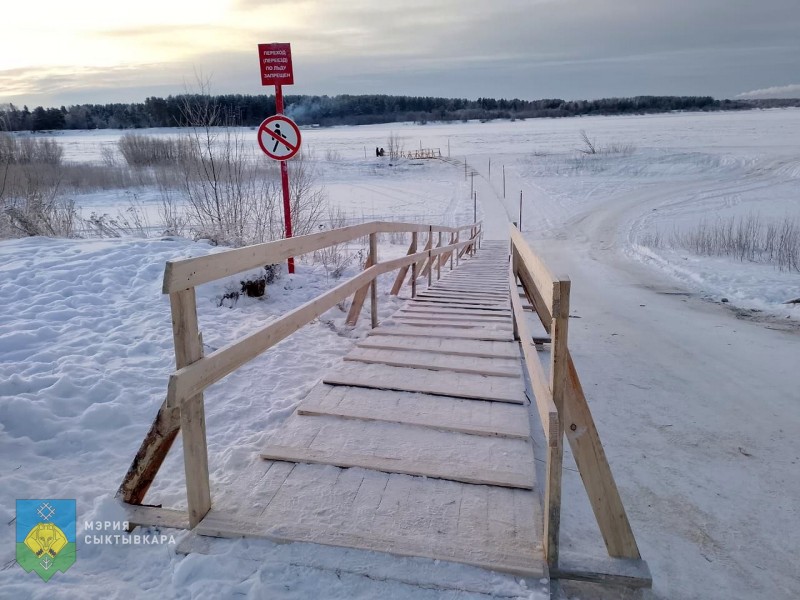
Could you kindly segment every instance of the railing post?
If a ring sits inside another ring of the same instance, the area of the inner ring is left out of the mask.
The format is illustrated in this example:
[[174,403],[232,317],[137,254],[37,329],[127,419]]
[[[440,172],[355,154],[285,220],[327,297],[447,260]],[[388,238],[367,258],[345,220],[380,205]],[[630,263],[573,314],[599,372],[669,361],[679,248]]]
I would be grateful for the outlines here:
[[[371,290],[369,283],[358,290],[354,295],[345,323],[349,326],[355,326],[357,323],[368,293]],[[364,270],[368,269],[375,264],[375,255],[372,246],[372,240],[376,232],[371,232],[369,237],[370,241],[370,249],[365,263]]]
[[[180,414],[189,519],[189,524],[192,529],[202,520],[211,508],[211,503],[203,393],[200,393],[181,404]],[[177,369],[183,368],[202,358],[203,352],[197,318],[195,288],[170,293],[174,343]]]
[[[378,311],[377,288],[378,280],[377,276],[371,281],[371,325],[374,330],[378,325]],[[377,247],[377,234],[374,232],[370,234],[370,254],[372,257],[372,264],[374,265],[378,263]]]
[[431,251],[433,247],[433,227],[429,225],[428,242],[427,246],[428,248],[428,287],[431,287],[432,283],[433,266],[432,257]]
[[[412,298],[416,296],[417,276],[417,262],[415,261],[412,265],[411,269],[412,273],[411,276]],[[412,243],[411,241],[412,250],[411,254],[415,254],[417,251],[418,238],[418,234],[415,230],[412,234]]]
[[[455,249],[455,255],[456,267],[459,265],[460,261],[459,253],[459,249]],[[457,230],[455,234],[455,243],[459,243],[460,239],[460,230]]]
[[[437,255],[437,282],[441,277],[441,266],[442,254]],[[441,229],[438,233],[438,241],[437,248],[442,248],[442,233]]]
[[557,566],[559,558],[559,545],[561,489],[563,454],[563,436],[564,408],[568,377],[568,348],[567,341],[569,309],[570,281],[566,279],[553,281],[553,304],[551,308],[551,352],[550,385],[554,404],[559,417],[557,431],[550,432],[550,440],[551,451],[547,465],[548,513],[546,517],[546,535],[545,544],[548,563],[551,567]]
[[[454,252],[456,252],[456,250],[451,250],[449,260],[450,258],[450,270],[452,271],[454,267],[453,263],[454,259]],[[455,232],[451,232],[450,237],[449,245],[453,245],[455,240]]]

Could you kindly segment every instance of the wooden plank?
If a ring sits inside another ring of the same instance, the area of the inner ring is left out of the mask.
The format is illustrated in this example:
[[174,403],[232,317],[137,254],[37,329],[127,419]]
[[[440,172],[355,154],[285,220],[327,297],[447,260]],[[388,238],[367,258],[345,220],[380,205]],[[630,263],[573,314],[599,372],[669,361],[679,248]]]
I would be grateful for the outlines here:
[[163,282],[163,293],[170,293],[190,288],[247,270],[261,267],[265,265],[281,263],[289,257],[298,256],[336,244],[350,241],[367,235],[376,230],[375,223],[365,223],[308,235],[295,237],[226,251],[199,257],[167,262]]
[[399,311],[391,318],[396,321],[411,322],[420,322],[435,321],[441,324],[451,323],[461,325],[486,326],[497,326],[511,328],[512,325],[511,320],[506,317],[474,316],[421,313],[408,313],[403,311]]
[[375,233],[434,231],[452,231],[456,228],[408,223],[370,222],[307,235],[254,245],[200,257],[167,262],[163,285],[163,293],[170,293],[186,289],[251,269],[262,267],[266,265],[280,263],[290,257],[302,255],[337,244],[348,242]]
[[[430,510],[426,501],[407,493],[408,502],[400,507],[404,527],[376,527],[371,530],[358,526],[366,517],[360,510],[356,518],[343,516],[338,508],[318,497],[310,497],[303,505],[300,519],[278,514],[262,519],[243,518],[229,511],[213,510],[195,531],[199,535],[228,538],[259,537],[278,543],[302,542],[380,552],[405,557],[419,557],[458,563],[539,580],[547,576],[546,566],[536,556],[535,543],[519,541],[510,551],[501,547],[488,546],[475,536],[453,539],[448,536],[437,536],[435,529],[419,516]],[[314,510],[327,515],[336,511],[337,521],[335,525],[320,521]],[[431,483],[472,488],[477,486],[431,479]],[[346,520],[356,525],[348,528],[335,526]],[[371,568],[362,573],[375,576]],[[423,531],[420,527],[420,521],[426,525]],[[482,592],[491,595],[491,588]],[[509,494],[516,490],[504,489]],[[408,477],[400,475],[393,475],[389,477]],[[459,594],[464,592],[459,584]],[[533,495],[533,492],[519,492]],[[381,485],[377,482],[371,486]]]
[[[203,392],[201,390],[187,397],[187,401],[180,407],[180,421],[182,436],[185,479],[186,483],[189,523],[191,527],[196,526],[210,509],[211,503]],[[203,351],[197,319],[195,289],[191,288],[170,294],[174,342],[176,355],[176,366],[186,367],[196,363],[202,359]]]
[[456,299],[452,299],[429,297],[418,297],[411,302],[418,306],[435,306],[467,308],[472,308],[486,310],[496,309],[497,310],[508,310],[509,306],[507,301],[481,301]]
[[482,468],[476,468],[459,461],[455,461],[444,464],[418,460],[408,462],[392,457],[385,457],[344,453],[342,452],[332,453],[311,448],[303,448],[276,446],[268,446],[261,454],[261,458],[268,460],[281,460],[290,462],[334,465],[343,468],[357,467],[385,472],[427,477],[480,485],[488,485],[524,489],[533,489],[533,482],[525,475]]
[[469,296],[465,294],[448,294],[427,290],[416,295],[418,300],[426,300],[440,302],[463,302],[469,304],[508,304],[508,296],[503,297],[481,296]]
[[449,310],[458,311],[480,311],[475,314],[483,314],[488,311],[507,316],[510,315],[510,305],[476,305],[465,302],[435,302],[425,299],[412,299],[407,303],[406,308],[414,310],[440,310],[445,311]]
[[426,290],[425,294],[435,294],[449,296],[462,296],[483,298],[488,297],[492,299],[505,299],[508,294],[501,289],[495,288],[478,289],[474,288],[470,290],[462,289],[452,289],[437,285],[435,285]]
[[[436,337],[441,337],[468,340],[479,340],[510,341],[513,339],[510,331],[505,332],[487,329],[453,329],[442,327],[435,332]],[[427,332],[423,329],[408,325],[386,326],[367,332],[371,336],[388,336],[427,337],[432,332]]]
[[590,582],[608,585],[622,586],[626,588],[639,589],[652,587],[652,576],[645,560],[607,557],[601,558],[576,555],[572,553],[562,553],[558,565],[550,569],[551,578]]
[[507,304],[505,307],[495,306],[489,307],[475,306],[471,304],[455,303],[457,305],[436,303],[413,299],[408,301],[400,310],[404,312],[427,312],[450,313],[476,315],[492,315],[507,318],[511,316],[511,306]]
[[[535,478],[532,447],[528,440],[494,436],[481,436],[445,431],[434,428],[356,419],[345,419],[328,416],[309,417],[295,414],[285,421],[284,426],[270,436],[269,445],[290,448],[308,448],[333,455],[346,454],[391,459],[409,464],[428,463],[440,466],[445,478],[451,463],[461,463],[465,469],[503,473],[512,473],[515,478],[528,480],[532,486]],[[472,402],[473,411],[483,414],[487,425],[490,421],[491,403]],[[365,406],[364,396],[359,396],[355,402],[345,404]],[[350,399],[346,395],[354,390],[348,388],[339,405]],[[524,410],[524,407],[506,406],[506,410]],[[306,435],[309,429],[315,431],[313,435]],[[452,400],[441,400],[451,406]],[[367,397],[375,397],[375,390]],[[388,395],[398,395],[395,391]]]
[[400,309],[397,314],[414,315],[431,315],[454,316],[468,316],[497,319],[509,320],[511,316],[511,311],[486,310],[467,308],[454,308],[438,306],[421,306],[410,303]]
[[436,315],[444,317],[463,318],[472,318],[511,321],[511,311],[486,310],[477,308],[453,308],[445,306],[428,305],[424,306],[414,303],[410,303],[398,310],[397,315],[412,316],[425,316]]
[[[567,363],[568,353],[567,345],[569,306],[570,281],[566,279],[553,282],[551,295],[552,303],[550,310],[552,316],[551,335],[551,344],[550,387],[553,402],[558,413],[562,418],[555,422],[556,431],[550,431],[549,442],[558,441],[559,453],[563,455],[561,444],[563,437],[564,409],[567,385],[568,367]],[[545,539],[548,564],[553,565],[558,564],[559,542],[560,507],[562,464],[563,458],[552,451],[552,459],[547,463],[548,479],[551,490],[551,496],[548,508],[550,522],[556,525]]]
[[[558,413],[552,398],[552,394],[547,377],[536,350],[531,344],[529,330],[524,314],[521,309],[519,299],[512,296],[512,303],[514,310],[514,320],[519,333],[520,345],[524,360],[524,364],[533,392],[540,422],[542,426],[544,435],[550,445],[551,433],[555,434],[554,444],[558,443],[557,431]],[[515,282],[514,275],[510,271],[510,279]]]
[[326,398],[329,402],[303,401],[297,409],[297,415],[317,416],[324,415],[355,419],[405,424],[476,435],[522,439],[527,440],[530,436],[526,407],[504,403],[485,403],[481,401],[442,397],[433,400],[427,395],[421,394],[339,386],[330,386],[331,392]]
[[507,294],[483,294],[459,292],[453,293],[429,289],[419,294],[420,299],[428,297],[460,301],[479,302],[500,303],[507,302]]
[[499,357],[519,360],[519,346],[514,342],[488,341],[472,340],[468,345],[458,339],[445,338],[430,336],[423,338],[396,336],[372,336],[360,341],[356,346],[366,348],[379,348],[415,351],[421,350],[459,356],[482,357]]
[[[490,288],[502,286],[502,278],[477,272],[469,272],[463,266],[461,268],[442,278],[437,285],[448,286],[453,286],[486,287]],[[505,264],[501,267],[505,270]],[[496,268],[501,268],[499,264]]]
[[438,395],[521,404],[526,404],[524,389],[521,381],[506,377],[485,376],[462,373],[456,374],[420,369],[361,364],[357,366],[353,365],[345,365],[334,370],[323,378],[324,383],[332,385],[341,385],[400,391],[418,392]]
[[177,529],[190,529],[189,522],[189,516],[186,511],[169,509],[155,506],[137,505],[122,503],[122,507],[126,514],[130,526],[128,531],[132,531],[136,526],[151,527],[163,527]]
[[609,465],[585,396],[572,358],[568,351],[567,355],[568,373],[568,390],[565,396],[564,409],[564,429],[598,524],[610,556],[618,558],[641,559],[640,553]]
[[552,326],[551,304],[547,304],[541,292],[537,287],[535,281],[530,273],[522,264],[516,249],[513,250],[512,260],[515,272],[519,279],[525,292],[526,296],[530,303],[530,306],[525,306],[526,309],[532,308],[537,314],[545,331],[549,333]]
[[452,294],[462,294],[460,293],[481,295],[504,296],[501,285],[475,285],[451,283],[444,283],[440,281],[429,289],[433,292],[442,292]]
[[493,299],[499,299],[504,300],[507,295],[496,291],[496,287],[478,288],[474,287],[470,290],[457,287],[440,287],[435,285],[435,286],[429,289],[428,292],[440,295],[454,296],[459,297],[462,295],[467,295],[470,297],[489,297]]
[[391,320],[392,324],[414,327],[445,328],[449,328],[467,330],[485,330],[511,333],[511,324],[499,322],[480,322],[471,320],[461,321],[443,321],[436,318],[422,319],[405,318],[401,315],[395,315]]
[[430,290],[419,293],[417,299],[435,299],[462,302],[467,302],[473,304],[502,304],[508,301],[507,295],[471,295],[462,293],[454,294],[431,291]]
[[536,255],[522,236],[516,227],[509,225],[511,242],[514,249],[518,254],[520,262],[520,268],[524,267],[524,269],[531,277],[535,286],[543,295],[544,306],[552,306],[553,302],[552,292],[553,284],[557,279],[549,270],[541,259]]
[[358,347],[344,357],[345,361],[360,362],[370,364],[382,364],[394,366],[476,374],[520,378],[520,370],[518,361],[505,359],[477,358],[464,357],[421,351],[416,352]]

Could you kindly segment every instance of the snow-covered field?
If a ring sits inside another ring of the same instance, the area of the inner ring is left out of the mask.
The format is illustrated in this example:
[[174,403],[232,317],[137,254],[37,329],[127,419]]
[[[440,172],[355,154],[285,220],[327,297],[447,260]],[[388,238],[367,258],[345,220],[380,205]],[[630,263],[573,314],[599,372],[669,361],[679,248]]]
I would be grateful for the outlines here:
[[[800,597],[796,553],[800,530],[800,382],[798,378],[800,305],[782,304],[800,296],[800,274],[765,264],[696,256],[679,247],[646,245],[653,235],[691,228],[702,218],[757,213],[764,219],[800,219],[800,109],[730,113],[420,125],[405,124],[304,130],[304,143],[319,166],[330,200],[354,219],[404,218],[429,222],[466,223],[472,219],[471,183],[490,237],[504,238],[508,220],[518,220],[520,191],[523,198],[522,230],[535,248],[573,281],[570,344],[644,557],[653,571],[656,599]],[[163,398],[173,360],[168,300],[159,293],[164,261],[219,250],[181,239],[51,240],[38,238],[0,242],[0,563],[0,598],[55,597],[434,598],[539,597],[535,584],[464,567],[327,548],[248,541],[216,541],[208,554],[178,555],[172,546],[78,546],[78,563],[46,585],[14,564],[14,499],[44,497],[77,498],[80,540],[84,521],[118,519],[113,494]],[[338,307],[213,388],[206,395],[212,495],[222,496],[226,483],[257,459],[259,448],[326,368],[348,351],[365,326],[348,331]],[[213,349],[334,285],[321,266],[302,262],[296,276],[278,279],[263,301],[241,300],[232,308],[217,306],[225,281],[198,288],[198,307],[204,343]],[[603,549],[578,477],[566,459],[563,541],[568,548],[602,555]],[[102,145],[114,144],[121,132],[70,132],[57,136],[69,161],[100,161]],[[148,501],[174,507],[184,506],[180,445],[173,452]],[[385,146],[391,132],[400,135],[406,148],[437,148],[461,164],[434,161],[391,161],[374,158],[374,146]],[[85,210],[123,211],[133,194],[146,203],[158,202],[154,190],[141,189],[76,197]],[[388,297],[389,278],[380,282],[383,317],[401,303]],[[581,129],[605,152],[582,155]],[[402,254],[406,248],[386,242],[381,255]],[[593,590],[578,590],[573,597],[592,598]]]

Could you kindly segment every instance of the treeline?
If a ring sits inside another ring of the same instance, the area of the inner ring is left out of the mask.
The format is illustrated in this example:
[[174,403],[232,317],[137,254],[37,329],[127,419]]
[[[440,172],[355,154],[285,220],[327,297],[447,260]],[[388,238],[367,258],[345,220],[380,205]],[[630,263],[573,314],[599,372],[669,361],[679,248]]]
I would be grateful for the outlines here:
[[[429,97],[374,95],[307,96],[289,95],[284,97],[286,113],[302,125],[355,125],[407,121],[424,122],[433,121],[550,118],[590,115],[644,114],[677,111],[711,111],[800,106],[800,99],[776,100],[719,100],[709,97],[644,96],[639,97],[568,101],[557,99],[532,100],[481,98],[475,100]],[[31,112],[27,106],[20,108],[11,104],[0,107],[0,129],[11,131],[33,131],[75,129],[126,129],[182,126],[187,105],[209,102],[208,96],[178,95],[165,98],[151,97],[140,103],[86,104],[46,108],[38,106]],[[275,96],[230,94],[211,97],[229,122],[244,126],[255,126],[275,112]]]

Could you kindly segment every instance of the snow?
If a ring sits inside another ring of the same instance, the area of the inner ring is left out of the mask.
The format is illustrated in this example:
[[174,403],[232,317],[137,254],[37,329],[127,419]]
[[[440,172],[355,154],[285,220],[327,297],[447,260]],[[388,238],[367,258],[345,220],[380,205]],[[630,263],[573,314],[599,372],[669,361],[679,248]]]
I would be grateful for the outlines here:
[[[788,110],[426,125],[402,124],[303,130],[304,140],[321,171],[330,200],[354,220],[385,218],[451,223],[471,221],[473,208],[463,164],[375,159],[374,150],[396,132],[407,147],[439,148],[478,172],[473,181],[489,237],[504,238],[508,220],[518,220],[519,190],[523,192],[523,233],[552,267],[572,278],[570,345],[642,552],[654,574],[653,598],[796,598],[800,592],[794,555],[799,526],[800,396],[797,376],[799,307],[781,304],[800,295],[800,274],[757,263],[696,256],[680,248],[646,246],[646,235],[690,226],[705,216],[761,214],[763,218],[800,218],[798,198],[800,110]],[[168,375],[174,364],[168,299],[160,293],[165,260],[220,251],[206,243],[175,239],[58,240],[33,238],[0,242],[0,563],[0,598],[135,597],[437,598],[540,597],[540,584],[457,565],[300,544],[280,546],[259,540],[216,540],[200,553],[176,554],[174,545],[123,546],[79,544],[78,563],[46,585],[13,564],[14,499],[43,497],[77,498],[79,540],[86,521],[122,519],[112,496],[165,394]],[[269,436],[317,380],[366,332],[365,318],[354,331],[344,326],[345,313],[336,308],[207,391],[206,405],[212,496],[223,497],[226,484],[253,463]],[[206,350],[217,348],[336,285],[321,266],[299,260],[297,275],[276,280],[264,300],[242,298],[230,309],[218,300],[239,277],[198,287],[198,312]],[[579,478],[567,452],[562,541],[568,549],[602,556],[604,550]],[[179,441],[148,497],[148,502],[186,507]],[[121,132],[68,132],[58,135],[69,161],[101,161],[100,147],[113,144]],[[154,191],[146,188],[76,197],[86,211],[125,210],[131,194],[155,204]],[[602,148],[615,144],[627,151],[586,156],[578,152],[581,129]],[[387,295],[391,277],[380,278],[380,314],[384,319],[402,302]],[[382,240],[382,257],[403,255],[407,247]],[[569,597],[591,599],[595,591],[579,589]],[[186,533],[164,530],[181,542]]]

